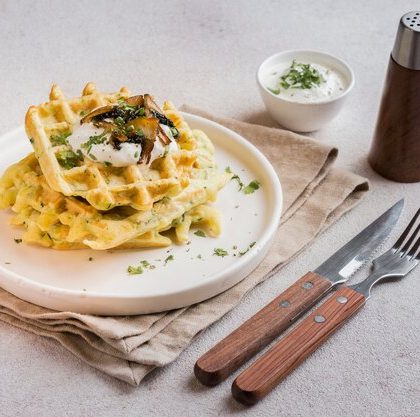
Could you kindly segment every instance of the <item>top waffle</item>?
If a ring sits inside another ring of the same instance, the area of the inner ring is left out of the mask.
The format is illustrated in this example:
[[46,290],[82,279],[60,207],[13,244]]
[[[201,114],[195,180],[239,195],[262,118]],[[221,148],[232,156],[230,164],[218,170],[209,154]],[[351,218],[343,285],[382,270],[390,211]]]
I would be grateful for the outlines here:
[[[150,129],[150,120],[159,121],[152,126],[164,142],[166,136],[160,122],[172,125],[176,132],[178,145],[175,150],[163,154],[150,163],[150,153],[153,146],[146,139],[142,144],[142,153],[139,159],[140,163],[134,163],[127,166],[116,166],[110,163],[96,161],[96,157],[73,150],[66,138],[90,115],[95,114],[94,110],[106,107],[112,111],[117,107],[141,96],[129,98],[129,92],[124,86],[118,93],[110,94],[98,92],[93,83],[87,83],[80,98],[66,99],[59,87],[54,85],[51,90],[48,102],[29,108],[25,120],[25,126],[45,178],[51,188],[68,196],[79,196],[85,198],[97,210],[109,210],[117,206],[130,206],[137,210],[149,210],[155,202],[165,197],[173,197],[179,194],[189,185],[192,173],[203,164],[209,167],[214,165],[212,152],[206,149],[206,153],[200,152],[193,134],[176,109],[169,103],[165,103],[163,110],[152,106],[150,119],[139,117],[139,125],[130,128],[142,135]],[[107,126],[107,118],[100,122]],[[143,153],[149,145],[148,153]],[[119,136],[115,134],[116,140],[120,140]]]

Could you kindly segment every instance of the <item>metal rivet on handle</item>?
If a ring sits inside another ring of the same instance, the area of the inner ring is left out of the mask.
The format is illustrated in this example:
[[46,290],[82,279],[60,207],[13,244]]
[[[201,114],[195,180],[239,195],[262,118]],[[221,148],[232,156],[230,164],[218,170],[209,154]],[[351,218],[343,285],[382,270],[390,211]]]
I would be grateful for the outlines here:
[[344,296],[341,296],[337,297],[336,301],[342,304],[345,304],[348,300],[348,298]]
[[318,323],[322,323],[326,321],[326,318],[324,316],[320,315],[317,315],[314,317],[314,321]]
[[286,308],[290,306],[290,302],[287,300],[285,300],[281,302],[280,305],[281,307]]
[[308,281],[306,282],[301,286],[305,289],[311,289],[313,287],[313,283]]

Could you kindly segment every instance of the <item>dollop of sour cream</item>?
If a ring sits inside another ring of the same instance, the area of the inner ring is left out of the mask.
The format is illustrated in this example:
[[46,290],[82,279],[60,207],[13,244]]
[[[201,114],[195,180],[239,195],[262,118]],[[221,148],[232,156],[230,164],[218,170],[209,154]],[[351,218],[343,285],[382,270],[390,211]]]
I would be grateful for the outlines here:
[[[72,134],[67,139],[74,152],[78,153],[80,152],[87,158],[93,161],[111,165],[117,167],[123,167],[137,164],[142,150],[142,145],[137,143],[123,142],[120,145],[120,149],[116,149],[109,141],[110,134],[104,135],[101,143],[94,143],[86,147],[86,145],[91,137],[103,135],[105,129],[98,128],[91,124],[86,123],[74,126]],[[171,141],[170,145],[164,146],[157,138],[154,143],[154,147],[151,153],[150,163],[154,160],[161,157],[167,152],[172,152],[177,151],[179,147],[173,136],[170,128],[165,125],[160,124]]]
[[310,89],[297,88],[293,87],[285,88],[280,85],[281,77],[287,74],[293,63],[285,62],[272,67],[267,73],[265,85],[270,91],[279,96],[290,101],[306,103],[312,102],[318,102],[338,97],[342,94],[346,87],[345,81],[342,75],[336,71],[319,64],[313,63],[303,62],[299,60],[299,64],[308,64],[318,72],[322,80],[319,85],[313,85]]

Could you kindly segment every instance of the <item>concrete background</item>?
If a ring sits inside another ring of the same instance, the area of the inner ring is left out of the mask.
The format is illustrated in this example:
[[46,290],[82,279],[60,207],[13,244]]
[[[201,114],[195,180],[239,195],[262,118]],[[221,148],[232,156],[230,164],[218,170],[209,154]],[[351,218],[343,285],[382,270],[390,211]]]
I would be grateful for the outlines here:
[[[22,124],[27,106],[46,100],[51,82],[57,82],[67,95],[77,95],[87,81],[95,81],[100,89],[111,91],[125,84],[134,92],[153,92],[158,99],[170,98],[178,105],[187,103],[221,115],[274,126],[266,113],[256,88],[255,71],[264,58],[278,51],[296,48],[318,49],[338,55],[352,66],[356,75],[356,86],[344,110],[332,124],[313,135],[321,141],[339,147],[338,165],[370,178],[372,190],[363,203],[324,234],[306,251],[274,277],[257,288],[233,311],[199,337],[173,364],[148,376],[140,387],[134,388],[91,369],[55,343],[0,323],[0,416],[213,416],[218,415],[346,417],[350,416],[411,417],[420,415],[420,311],[419,306],[420,268],[402,281],[377,287],[367,306],[259,405],[248,410],[230,398],[231,379],[213,389],[203,388],[193,379],[192,368],[197,357],[260,308],[307,270],[315,267],[334,250],[399,198],[406,197],[406,208],[392,240],[419,206],[420,184],[397,184],[381,178],[371,170],[366,161],[388,60],[400,15],[419,6],[415,0],[327,1],[172,1],[137,2],[133,1],[2,1],[0,5],[0,109],[0,134]],[[364,276],[360,273],[353,282]]]

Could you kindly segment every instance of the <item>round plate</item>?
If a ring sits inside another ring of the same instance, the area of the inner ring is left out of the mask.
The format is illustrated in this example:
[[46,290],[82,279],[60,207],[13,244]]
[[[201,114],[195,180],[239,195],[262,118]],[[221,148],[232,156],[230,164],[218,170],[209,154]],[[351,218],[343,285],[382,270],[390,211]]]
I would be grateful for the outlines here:
[[[216,160],[221,170],[228,166],[246,184],[255,179],[262,185],[255,193],[245,194],[238,190],[238,183],[234,179],[219,193],[216,205],[222,213],[222,234],[219,238],[201,237],[190,231],[190,243],[185,246],[174,245],[168,248],[100,251],[86,250],[59,251],[15,242],[21,235],[22,229],[10,226],[8,222],[12,214],[10,210],[0,210],[0,287],[27,301],[56,310],[105,315],[128,315],[158,312],[190,305],[212,297],[228,289],[246,277],[264,258],[279,224],[282,207],[282,194],[280,182],[273,168],[263,154],[241,136],[218,124],[194,115],[184,114],[185,119],[193,129],[202,129],[212,140],[216,149]],[[20,128],[0,137],[0,173],[30,152],[31,148],[23,129]],[[148,261],[155,269],[145,268],[143,274],[129,275],[126,270],[129,265],[138,266],[142,260]],[[229,255],[222,257],[213,253],[216,248],[225,249]]]

